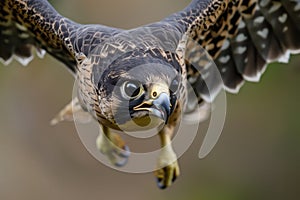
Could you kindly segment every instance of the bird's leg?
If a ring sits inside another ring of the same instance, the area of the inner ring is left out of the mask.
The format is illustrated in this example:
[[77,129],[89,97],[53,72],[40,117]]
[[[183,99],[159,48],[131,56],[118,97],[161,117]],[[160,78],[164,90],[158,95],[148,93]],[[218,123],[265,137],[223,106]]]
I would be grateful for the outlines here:
[[158,170],[155,171],[155,175],[157,179],[157,183],[160,188],[164,189],[172,184],[180,174],[179,166],[177,161],[177,157],[172,147],[171,140],[172,137],[175,131],[176,126],[179,122],[181,118],[181,107],[182,107],[180,103],[178,103],[175,108],[172,115],[170,117],[167,124],[164,127],[159,133],[160,138],[161,142],[161,150],[158,161]]
[[162,131],[159,132],[159,134],[161,142],[161,150],[158,162],[158,170],[154,172],[157,179],[157,182],[158,186],[162,189],[164,189],[172,184],[180,174],[179,166],[177,161],[177,157],[171,145],[171,137],[173,133],[174,129],[174,126],[165,126]]
[[128,147],[120,136],[120,135],[116,133],[112,133],[110,129],[108,127],[102,126],[101,125],[101,130],[98,137],[97,138],[96,143],[97,147],[101,153],[105,154],[109,160],[112,164],[119,167],[123,166],[127,163],[130,152]]

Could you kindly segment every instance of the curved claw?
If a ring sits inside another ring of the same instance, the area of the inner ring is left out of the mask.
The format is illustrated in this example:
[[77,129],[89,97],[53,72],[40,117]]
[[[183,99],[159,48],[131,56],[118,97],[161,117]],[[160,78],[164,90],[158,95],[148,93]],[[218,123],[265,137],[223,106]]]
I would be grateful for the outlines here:
[[174,164],[169,165],[158,170],[157,169],[156,176],[157,186],[161,189],[165,189],[171,185],[176,180],[179,175],[179,167],[177,162],[172,163]]
[[123,158],[128,158],[130,155],[130,150],[128,146],[126,145],[124,146],[122,151],[118,151],[117,149],[114,149],[114,152],[119,156]]
[[[167,186],[164,182],[164,178],[162,177],[157,177],[156,182],[157,180],[157,186],[161,189],[166,189],[167,187]],[[166,168],[161,169],[164,171],[164,175],[166,172]]]
[[129,147],[125,145],[123,148],[124,149],[121,149],[118,147],[114,145],[111,145],[109,150],[105,152],[104,151],[100,151],[105,155],[106,155],[110,162],[114,165],[118,167],[121,167],[127,164],[128,160],[128,159],[130,155]]
[[102,154],[106,155],[111,164],[115,166],[120,167],[124,166],[128,161],[128,157],[130,156],[130,152],[129,147],[125,145],[124,141],[121,139],[119,135],[115,134],[107,133],[107,137],[103,134],[99,134],[97,138],[96,143],[97,147]]
[[157,179],[157,186],[161,189],[165,189],[168,187],[166,185],[162,183],[162,179]]
[[114,157],[113,161],[114,160],[113,164],[118,167],[121,167],[126,165],[128,161],[128,159],[130,155],[130,151],[128,146],[124,146],[124,149],[121,151],[120,151],[116,149],[113,150]]

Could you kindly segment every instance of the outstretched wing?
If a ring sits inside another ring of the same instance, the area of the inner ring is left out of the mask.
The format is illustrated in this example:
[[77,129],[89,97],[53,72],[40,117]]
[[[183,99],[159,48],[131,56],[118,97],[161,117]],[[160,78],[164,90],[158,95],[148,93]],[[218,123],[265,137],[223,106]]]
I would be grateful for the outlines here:
[[[226,91],[237,93],[245,80],[250,81],[258,81],[265,70],[268,63],[278,61],[287,63],[290,53],[298,53],[300,49],[300,39],[298,38],[300,34],[300,0],[229,0],[225,1],[221,0],[193,0],[191,4],[184,10],[169,17],[165,21],[172,24],[184,33],[188,35],[190,39],[201,45],[209,54],[214,60],[221,74]],[[193,64],[187,63],[188,72],[188,77],[193,77],[193,86],[195,91],[201,95],[206,95],[203,79],[199,74],[194,73],[198,70],[193,69]],[[201,54],[201,50],[197,49],[193,43],[189,43],[186,52],[187,56],[192,59]],[[212,81],[208,81],[207,84],[217,84]],[[199,59],[199,66],[201,66],[201,60]],[[209,76],[207,71],[205,77]],[[217,85],[209,87],[219,87]]]
[[0,60],[5,64],[9,64],[12,59],[14,58],[24,65],[28,64],[33,57],[33,50],[35,49],[38,55],[42,56],[45,50],[57,59],[65,64],[72,72],[76,72],[76,55],[81,52],[87,54],[96,45],[102,42],[102,40],[118,31],[119,30],[99,25],[82,25],[74,22],[62,16],[45,0],[0,0]]

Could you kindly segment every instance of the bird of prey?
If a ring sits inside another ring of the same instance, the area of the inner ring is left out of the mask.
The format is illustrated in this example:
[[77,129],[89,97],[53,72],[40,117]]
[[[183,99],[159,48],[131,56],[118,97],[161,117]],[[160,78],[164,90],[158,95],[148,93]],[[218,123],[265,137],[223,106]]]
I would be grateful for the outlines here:
[[[269,62],[287,62],[290,54],[299,52],[300,46],[300,41],[297,37],[300,33],[300,0],[194,0],[185,8],[181,11],[173,14],[160,21],[130,30],[125,30],[99,25],[85,25],[74,22],[62,16],[45,0],[0,0],[0,59],[5,66],[14,58],[26,66],[32,58],[34,49],[40,57],[46,52],[65,64],[65,65],[78,81],[78,91],[73,112],[81,110],[89,113],[100,125],[103,134],[97,138],[97,146],[102,153],[107,155],[112,164],[119,166],[125,164],[129,153],[128,147],[117,132],[121,130],[134,130],[145,126],[150,120],[153,126],[160,126],[158,134],[161,140],[162,151],[158,159],[158,169],[155,174],[159,188],[167,188],[179,175],[179,168],[174,151],[171,146],[172,136],[180,119],[182,113],[195,111],[203,101],[211,102],[221,86],[229,92],[236,93],[245,81],[258,81]],[[197,45],[201,46],[215,62],[224,83],[214,81],[208,67],[202,58],[203,52]],[[67,118],[71,106],[67,106],[56,120]],[[189,97],[188,84],[192,86],[192,90],[196,95],[196,100]],[[216,89],[208,92],[208,88]]]

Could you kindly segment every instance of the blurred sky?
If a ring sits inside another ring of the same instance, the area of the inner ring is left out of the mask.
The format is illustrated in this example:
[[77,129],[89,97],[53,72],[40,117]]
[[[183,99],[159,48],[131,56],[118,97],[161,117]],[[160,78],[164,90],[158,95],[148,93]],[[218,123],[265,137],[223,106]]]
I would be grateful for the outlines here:
[[[48,55],[43,60],[36,58],[26,68],[15,62],[9,66],[0,66],[0,94],[0,196],[0,200],[71,199],[75,200],[86,199],[131,199],[157,200],[170,199],[174,200],[185,199],[229,200],[250,199],[299,199],[300,170],[300,96],[299,92],[300,78],[300,56],[293,56],[289,65],[277,64],[270,66],[260,83],[247,83],[238,95],[227,95],[228,111],[224,130],[218,143],[211,154],[203,160],[199,160],[197,156],[207,122],[203,124],[198,136],[192,146],[180,159],[181,175],[172,187],[164,191],[157,189],[152,173],[144,174],[127,174],[116,171],[102,165],[89,154],[80,141],[75,129],[73,123],[62,123],[54,127],[49,125],[50,120],[71,99],[73,82],[72,76],[64,69],[63,65]],[[123,0],[84,0],[62,0],[54,2],[55,8],[64,15],[80,23],[97,23],[124,28],[131,28],[158,20],[187,6],[189,1],[171,0]]]

